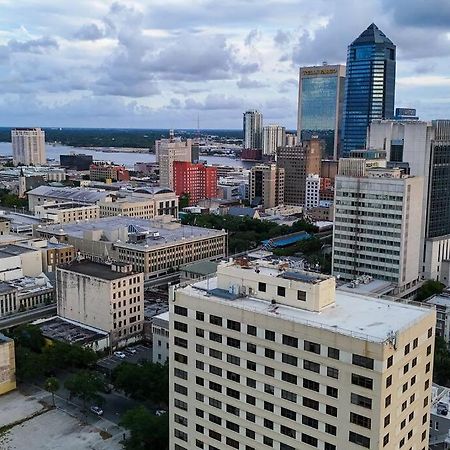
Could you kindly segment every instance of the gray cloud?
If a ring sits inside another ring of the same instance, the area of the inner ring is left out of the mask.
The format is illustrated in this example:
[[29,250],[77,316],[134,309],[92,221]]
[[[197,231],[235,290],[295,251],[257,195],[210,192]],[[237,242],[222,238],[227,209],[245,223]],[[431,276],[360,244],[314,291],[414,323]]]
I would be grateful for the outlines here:
[[43,37],[26,41],[18,41],[14,39],[10,40],[7,45],[10,50],[14,52],[33,53],[44,53],[50,50],[55,50],[59,48],[58,43],[53,37],[43,36]]
[[254,79],[250,79],[248,76],[244,75],[236,83],[239,89],[258,89],[263,88],[269,86],[269,84]]
[[100,39],[104,38],[106,35],[105,31],[100,28],[99,26],[94,23],[89,23],[91,24],[86,24],[81,27],[75,34],[75,38],[82,40],[94,41]]
[[252,29],[247,35],[244,41],[244,42],[246,46],[250,46],[260,39],[261,35],[261,34],[258,29]]
[[292,37],[292,36],[291,32],[289,32],[282,30],[278,30],[275,36],[274,37],[274,41],[277,45],[281,47],[286,45],[291,41]]

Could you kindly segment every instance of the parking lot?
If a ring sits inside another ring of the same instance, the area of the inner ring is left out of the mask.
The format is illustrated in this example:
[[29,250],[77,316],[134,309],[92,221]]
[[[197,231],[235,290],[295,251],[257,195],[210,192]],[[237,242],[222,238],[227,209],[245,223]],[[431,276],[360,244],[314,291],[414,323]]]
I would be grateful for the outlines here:
[[109,356],[103,358],[97,362],[97,365],[101,371],[108,375],[119,365],[124,362],[135,364],[148,361],[152,361],[152,350],[151,348],[141,344],[137,344],[118,351]]

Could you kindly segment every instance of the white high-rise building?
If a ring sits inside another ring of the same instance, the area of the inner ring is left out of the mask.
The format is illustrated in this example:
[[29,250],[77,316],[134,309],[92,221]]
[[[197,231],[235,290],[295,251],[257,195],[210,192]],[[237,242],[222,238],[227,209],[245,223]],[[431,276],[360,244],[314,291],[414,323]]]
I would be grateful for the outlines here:
[[11,130],[11,134],[13,158],[14,165],[22,164],[27,165],[46,165],[45,132],[39,128],[16,128]]
[[335,211],[333,245],[333,275],[338,276],[345,280],[352,280],[363,275],[369,275],[374,278],[391,282],[394,294],[406,295],[419,282],[420,260],[420,239],[422,207],[423,177],[404,176],[399,169],[389,169],[378,168],[367,170],[366,176],[337,176],[335,182]]
[[318,174],[309,174],[306,179],[305,198],[305,208],[308,209],[314,208],[319,205],[320,195],[320,184],[321,180]]
[[263,137],[262,133],[263,129],[263,114],[255,110],[247,110],[243,115],[243,130],[244,134],[243,149],[262,149],[263,141]]
[[280,126],[271,124],[263,127],[263,155],[275,155],[278,148],[284,146],[286,138],[285,137],[285,127]]
[[261,450],[267,448],[282,450],[305,450],[313,447],[322,450],[369,450],[427,449],[432,381],[435,315],[434,309],[335,290],[335,278],[310,272],[294,271],[287,265],[241,259],[219,264],[216,277],[185,287],[172,288],[170,306],[170,450],[217,449]]

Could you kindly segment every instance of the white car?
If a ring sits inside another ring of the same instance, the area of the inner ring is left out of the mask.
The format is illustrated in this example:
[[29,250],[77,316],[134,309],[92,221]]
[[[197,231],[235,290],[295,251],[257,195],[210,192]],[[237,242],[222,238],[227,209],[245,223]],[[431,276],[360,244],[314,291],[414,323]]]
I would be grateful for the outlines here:
[[90,409],[90,411],[98,416],[99,416],[103,415],[103,411],[100,407],[96,406],[91,406]]
[[115,353],[114,351],[114,355],[119,358],[122,359],[126,358],[126,357],[125,353],[124,353],[120,351],[116,351]]
[[137,350],[133,348],[127,348],[126,350],[131,354],[136,354],[137,352]]

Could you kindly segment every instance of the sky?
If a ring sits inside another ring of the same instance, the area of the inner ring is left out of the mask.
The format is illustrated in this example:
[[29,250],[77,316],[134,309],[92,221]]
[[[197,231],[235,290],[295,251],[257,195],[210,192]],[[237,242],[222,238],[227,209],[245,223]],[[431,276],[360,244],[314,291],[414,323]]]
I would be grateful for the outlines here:
[[256,108],[264,114],[264,123],[277,123],[294,130],[296,125],[298,85],[298,67],[306,65],[345,63],[347,45],[373,22],[397,45],[396,107],[415,107],[421,119],[450,118],[450,0],[239,0],[138,0],[134,1],[82,0],[0,0],[0,126],[159,128],[197,128],[198,121],[201,128],[241,128],[243,110]]

